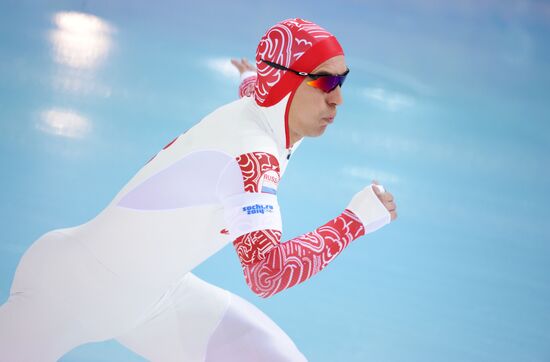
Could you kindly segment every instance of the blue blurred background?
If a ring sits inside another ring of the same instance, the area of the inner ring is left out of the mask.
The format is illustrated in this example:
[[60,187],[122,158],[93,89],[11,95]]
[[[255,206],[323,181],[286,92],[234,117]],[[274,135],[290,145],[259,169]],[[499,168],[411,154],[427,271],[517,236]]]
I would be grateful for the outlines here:
[[[246,298],[268,314],[288,333],[311,361],[447,361],[550,362],[550,232],[548,228],[550,131],[550,3],[543,1],[497,0],[446,2],[415,0],[317,2],[181,1],[61,1],[1,0],[0,5],[0,228],[0,304],[6,300],[18,260],[32,242],[48,230],[80,224],[95,216],[139,168],[165,144],[219,106],[237,98],[238,76],[229,63],[229,57],[254,57],[256,44],[267,28],[279,20],[298,16],[318,23],[337,35],[344,48],[351,73],[344,88],[345,101],[334,123],[321,138],[306,140],[294,155],[279,189],[286,239],[308,232],[340,213],[355,193],[376,178],[394,194],[399,208],[399,220],[379,231],[356,241],[324,271],[302,285],[265,300],[256,297],[245,284],[234,249],[228,246],[195,270],[199,276]],[[63,357],[62,361],[144,361],[114,341],[81,346]]]

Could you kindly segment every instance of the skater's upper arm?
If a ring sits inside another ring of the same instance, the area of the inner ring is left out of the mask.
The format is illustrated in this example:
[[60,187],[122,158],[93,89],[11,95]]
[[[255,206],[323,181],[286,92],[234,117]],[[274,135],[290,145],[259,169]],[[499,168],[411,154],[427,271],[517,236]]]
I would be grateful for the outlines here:
[[263,230],[269,230],[281,232],[282,228],[280,210],[277,198],[277,190],[280,174],[279,160],[271,153],[265,152],[251,152],[239,155],[233,165],[228,165],[219,183],[218,192],[220,200],[224,207],[224,213],[227,229],[234,240],[244,235]]

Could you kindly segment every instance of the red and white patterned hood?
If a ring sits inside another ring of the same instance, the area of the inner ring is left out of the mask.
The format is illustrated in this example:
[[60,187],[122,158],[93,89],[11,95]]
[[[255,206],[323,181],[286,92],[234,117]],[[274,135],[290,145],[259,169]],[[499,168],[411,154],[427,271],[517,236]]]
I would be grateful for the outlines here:
[[294,93],[304,78],[293,73],[273,68],[261,60],[266,60],[295,70],[310,73],[323,62],[335,56],[343,55],[343,50],[335,37],[330,33],[316,24],[306,20],[297,18],[282,21],[270,28],[261,39],[257,49],[256,56],[257,77],[254,92],[254,98],[257,105],[263,108],[269,122],[276,135],[278,143],[283,144],[285,149],[290,149],[290,141],[288,123],[288,114]]

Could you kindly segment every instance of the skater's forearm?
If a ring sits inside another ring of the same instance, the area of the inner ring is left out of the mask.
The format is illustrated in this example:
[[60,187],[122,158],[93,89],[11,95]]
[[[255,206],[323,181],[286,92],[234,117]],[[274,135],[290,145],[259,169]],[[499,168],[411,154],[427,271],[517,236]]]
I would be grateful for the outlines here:
[[347,210],[314,231],[280,244],[281,232],[274,230],[262,230],[243,235],[233,242],[240,258],[246,282],[255,293],[265,298],[305,281],[325,267],[353,241],[365,233],[364,226],[353,212]]

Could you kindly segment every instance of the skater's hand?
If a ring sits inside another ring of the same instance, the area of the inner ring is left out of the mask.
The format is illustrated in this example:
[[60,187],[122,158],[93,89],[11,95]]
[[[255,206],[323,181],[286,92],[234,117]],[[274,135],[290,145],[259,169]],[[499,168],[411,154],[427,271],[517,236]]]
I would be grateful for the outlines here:
[[382,186],[375,182],[374,182],[366,187],[354,195],[350,203],[348,204],[347,209],[353,212],[361,221],[365,229],[365,234],[367,234],[375,231],[394,220],[397,216],[395,203],[393,201],[393,196],[385,191]]
[[235,59],[231,59],[231,63],[236,67],[241,75],[246,71],[250,71],[255,72],[256,70],[254,66],[250,64],[246,58],[242,58],[241,60]]
[[[390,193],[385,191],[383,192],[376,187],[374,186],[373,189],[378,198],[390,213],[392,221],[396,219],[397,217],[396,205],[394,201],[393,195]],[[373,184],[375,185],[379,185],[379,183],[375,180],[373,180]]]

